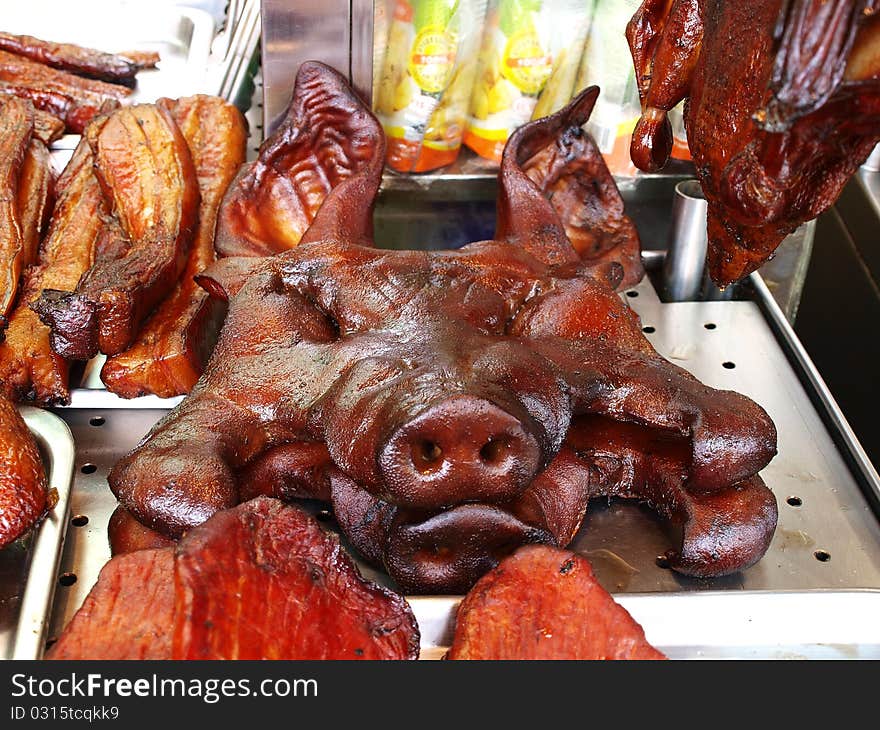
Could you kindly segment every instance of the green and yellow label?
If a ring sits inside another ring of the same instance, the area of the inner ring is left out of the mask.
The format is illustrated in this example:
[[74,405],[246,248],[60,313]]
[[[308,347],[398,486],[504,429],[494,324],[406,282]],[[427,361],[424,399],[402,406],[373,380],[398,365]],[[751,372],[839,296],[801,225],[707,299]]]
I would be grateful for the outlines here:
[[427,93],[434,94],[444,91],[448,85],[454,69],[457,49],[457,38],[442,26],[430,25],[419,31],[412,45],[408,66],[410,74],[418,86]]
[[504,77],[525,94],[536,95],[543,89],[553,70],[553,59],[551,54],[543,47],[537,34],[533,28],[528,28],[517,32],[508,39],[502,56],[501,73]]

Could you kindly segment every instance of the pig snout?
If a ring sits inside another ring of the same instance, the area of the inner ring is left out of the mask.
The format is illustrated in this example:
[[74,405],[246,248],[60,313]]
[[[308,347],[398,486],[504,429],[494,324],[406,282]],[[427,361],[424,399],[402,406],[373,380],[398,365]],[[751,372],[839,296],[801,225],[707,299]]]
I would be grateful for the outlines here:
[[533,480],[541,465],[542,452],[537,438],[525,428],[521,421],[489,401],[475,396],[461,395],[437,402],[397,429],[382,448],[379,463],[384,483],[384,499],[400,506],[427,509],[474,501],[496,503],[507,501],[515,497]]

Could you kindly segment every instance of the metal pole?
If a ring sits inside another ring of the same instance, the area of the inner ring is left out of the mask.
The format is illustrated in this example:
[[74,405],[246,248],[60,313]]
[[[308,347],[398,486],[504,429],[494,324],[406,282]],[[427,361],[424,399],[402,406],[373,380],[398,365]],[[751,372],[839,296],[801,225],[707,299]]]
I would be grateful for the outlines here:
[[706,222],[708,205],[697,180],[686,180],[676,184],[672,213],[672,227],[663,269],[663,294],[668,301],[690,301],[699,299],[703,283],[703,276],[707,247],[707,233]]

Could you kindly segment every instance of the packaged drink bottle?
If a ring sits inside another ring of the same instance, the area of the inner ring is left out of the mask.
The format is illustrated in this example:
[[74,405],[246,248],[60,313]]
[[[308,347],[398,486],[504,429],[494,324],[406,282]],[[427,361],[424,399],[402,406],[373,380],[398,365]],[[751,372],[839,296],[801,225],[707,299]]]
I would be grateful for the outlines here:
[[460,148],[467,111],[467,105],[476,71],[476,57],[487,0],[395,0],[387,38],[387,46],[375,101],[375,109],[387,135],[387,163],[392,169],[403,172],[423,172],[448,165],[456,159]]
[[473,92],[464,143],[485,159],[498,163],[508,137],[520,125],[558,110],[571,99],[579,61],[587,35],[592,9],[592,0],[490,0],[479,56],[479,66]]

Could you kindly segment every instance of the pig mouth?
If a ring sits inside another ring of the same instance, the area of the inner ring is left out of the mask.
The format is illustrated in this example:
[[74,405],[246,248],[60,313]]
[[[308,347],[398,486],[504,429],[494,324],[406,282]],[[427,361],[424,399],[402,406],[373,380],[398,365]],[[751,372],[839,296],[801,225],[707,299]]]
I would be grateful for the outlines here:
[[388,533],[385,555],[385,566],[393,579],[408,593],[465,593],[478,578],[519,547],[531,543],[556,545],[556,541],[548,531],[525,524],[500,506],[486,504],[465,504],[434,515],[422,521],[408,522],[405,514],[398,514]]

